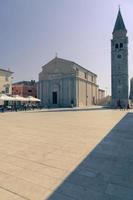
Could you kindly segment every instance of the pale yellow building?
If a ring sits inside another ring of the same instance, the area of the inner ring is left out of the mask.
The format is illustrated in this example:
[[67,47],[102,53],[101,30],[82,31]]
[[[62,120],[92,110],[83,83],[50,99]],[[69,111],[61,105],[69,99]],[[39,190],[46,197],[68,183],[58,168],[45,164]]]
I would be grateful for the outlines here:
[[12,94],[12,75],[14,73],[9,70],[1,69],[0,67],[0,93],[9,94],[9,95]]
[[97,104],[98,97],[98,93],[97,76],[96,74],[82,67],[76,63],[71,61],[59,58],[56,57],[48,63],[42,67],[42,73],[41,71],[39,75],[38,90],[38,96],[41,100],[43,106],[50,107],[69,107],[73,105],[74,106],[78,107],[87,106],[95,104]]

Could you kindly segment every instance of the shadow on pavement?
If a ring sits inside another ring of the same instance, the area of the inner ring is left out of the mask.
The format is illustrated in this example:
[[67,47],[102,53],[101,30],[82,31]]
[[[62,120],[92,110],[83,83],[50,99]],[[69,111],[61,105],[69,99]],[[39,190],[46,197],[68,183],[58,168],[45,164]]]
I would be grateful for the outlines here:
[[128,113],[107,135],[93,150],[79,165],[60,185],[46,200],[133,200],[133,113]]

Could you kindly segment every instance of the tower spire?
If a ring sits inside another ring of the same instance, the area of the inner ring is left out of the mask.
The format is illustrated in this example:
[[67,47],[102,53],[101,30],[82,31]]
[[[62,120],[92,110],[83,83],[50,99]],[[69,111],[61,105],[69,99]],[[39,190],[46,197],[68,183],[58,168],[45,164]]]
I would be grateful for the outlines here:
[[114,28],[113,33],[114,34],[116,32],[123,31],[127,33],[127,32],[123,19],[121,13],[120,6],[119,4],[119,8],[117,17]]

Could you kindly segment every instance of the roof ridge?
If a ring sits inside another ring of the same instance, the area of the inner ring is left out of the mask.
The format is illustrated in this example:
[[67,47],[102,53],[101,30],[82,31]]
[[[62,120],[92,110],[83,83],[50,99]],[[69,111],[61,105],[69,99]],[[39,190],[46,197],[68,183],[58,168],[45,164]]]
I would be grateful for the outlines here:
[[[94,76],[98,76],[96,74],[89,70],[85,68],[73,61],[62,58],[56,57],[55,58],[51,60],[51,61],[46,64],[46,65],[52,61],[57,59],[61,60],[74,64],[87,71],[90,73],[96,75]],[[44,66],[45,66],[45,65],[44,64]]]

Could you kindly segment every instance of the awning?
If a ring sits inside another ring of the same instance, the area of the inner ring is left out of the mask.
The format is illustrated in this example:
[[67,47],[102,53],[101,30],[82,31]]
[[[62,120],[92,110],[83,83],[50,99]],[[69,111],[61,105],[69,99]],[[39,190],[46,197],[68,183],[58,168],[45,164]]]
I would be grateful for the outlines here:
[[41,100],[32,96],[29,96],[25,98],[27,99],[27,100],[31,102],[40,102]]
[[14,97],[9,96],[5,94],[0,94],[0,100],[5,101],[14,101]]

